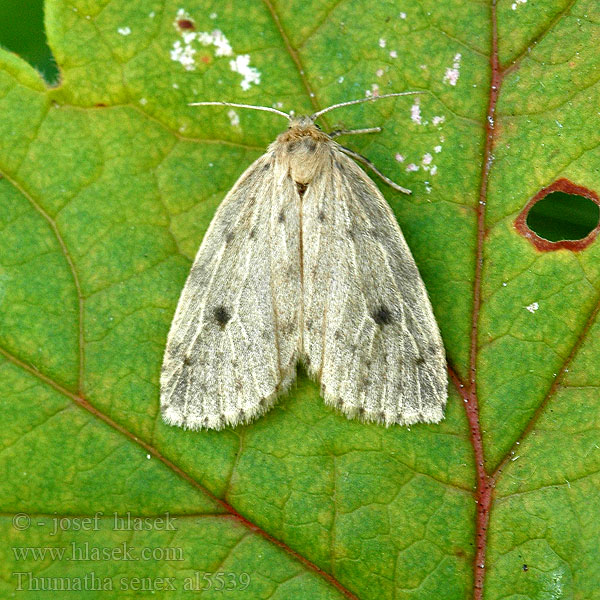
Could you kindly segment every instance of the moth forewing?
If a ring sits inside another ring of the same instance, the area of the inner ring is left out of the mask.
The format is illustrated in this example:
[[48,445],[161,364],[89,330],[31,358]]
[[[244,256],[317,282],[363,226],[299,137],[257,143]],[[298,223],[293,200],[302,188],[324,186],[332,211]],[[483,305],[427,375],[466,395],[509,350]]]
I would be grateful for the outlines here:
[[[198,251],[180,298],[168,337],[161,377],[161,407],[164,421],[192,429],[222,427],[248,421],[269,409],[279,393],[289,386],[294,377],[299,333],[297,308],[291,299],[299,295],[299,227],[293,216],[294,206],[289,201],[289,189],[283,189],[274,181],[271,155],[267,152],[245,171],[218,209]],[[283,244],[273,237],[273,223],[281,215],[288,219]],[[278,312],[286,316],[286,329],[282,332]],[[274,292],[273,278],[278,278],[281,288]],[[283,299],[287,306],[277,307]]]
[[297,361],[304,360],[311,376],[320,381],[323,399],[349,416],[391,425],[441,421],[448,391],[443,344],[424,285],[394,215],[376,186],[329,136],[317,129],[313,120],[328,109],[309,117],[290,118],[290,126],[269,147],[266,153],[247,169],[219,207],[199,249],[180,298],[167,341],[161,377],[161,407],[165,422],[193,429],[232,426],[249,421],[268,410],[294,379]]

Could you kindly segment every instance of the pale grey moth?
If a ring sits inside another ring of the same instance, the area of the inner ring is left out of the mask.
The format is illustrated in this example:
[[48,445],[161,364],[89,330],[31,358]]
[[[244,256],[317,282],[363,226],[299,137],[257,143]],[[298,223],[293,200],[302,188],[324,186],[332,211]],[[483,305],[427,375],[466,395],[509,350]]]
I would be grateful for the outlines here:
[[443,343],[424,284],[392,211],[375,184],[336,141],[314,124],[317,118],[332,108],[369,100],[363,99],[331,106],[310,116],[295,117],[272,108],[220,103],[197,103],[247,107],[274,112],[289,118],[289,126],[239,178],[218,209],[204,237],[180,297],[168,337],[161,376],[161,410],[165,422],[191,429],[216,429],[246,423],[269,410],[295,379],[297,362],[304,362],[310,376],[319,381],[324,402],[349,416],[389,425],[441,421],[447,397],[447,376]]

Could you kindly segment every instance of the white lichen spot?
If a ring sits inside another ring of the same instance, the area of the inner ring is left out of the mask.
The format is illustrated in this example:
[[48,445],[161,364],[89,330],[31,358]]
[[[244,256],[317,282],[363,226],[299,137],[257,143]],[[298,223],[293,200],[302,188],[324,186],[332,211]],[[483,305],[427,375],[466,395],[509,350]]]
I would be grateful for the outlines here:
[[404,156],[399,153],[396,153],[395,156],[395,160],[398,162],[404,162],[405,158]]
[[173,83],[172,86],[175,89],[179,89],[179,85],[177,83]]
[[425,189],[428,194],[431,193],[432,189],[428,182],[425,182]]
[[240,119],[238,114],[232,109],[230,109],[227,114],[229,118],[230,122],[233,127],[238,127],[240,124]]
[[536,312],[538,310],[539,306],[538,302],[533,302],[533,303],[525,307],[525,309],[532,313]]
[[384,70],[382,69],[378,69],[376,72],[376,76],[378,77],[382,77],[384,73]]
[[505,287],[507,286],[507,282],[502,282],[502,286]]
[[118,28],[118,33],[124,36],[127,36],[131,34],[131,30],[130,27],[127,26],[125,27]]
[[512,10],[516,10],[519,4],[524,4],[528,1],[526,0],[516,0],[513,4],[512,2],[511,8]]
[[405,20],[407,16],[407,14],[405,12],[401,12],[399,16],[401,17],[399,18]]
[[244,91],[248,90],[252,84],[259,84],[260,82],[261,73],[254,67],[250,67],[250,56],[247,54],[243,55],[238,55],[235,59],[230,61],[230,67],[232,71],[240,74],[243,78],[240,84]]
[[382,38],[380,38],[378,43],[381,48],[385,48],[386,46],[386,40]]
[[271,105],[274,107],[272,108],[282,109],[283,107],[283,103],[279,101]]
[[396,50],[392,50],[391,52],[390,50],[389,56],[394,59],[398,57],[398,54]]
[[414,172],[418,171],[420,167],[414,163],[410,163],[406,168],[406,172]]
[[213,20],[214,20],[218,17],[217,13],[213,12],[214,13],[210,13],[209,18]]
[[434,152],[436,153],[440,153],[442,150],[442,146],[440,145],[438,145],[434,147]]
[[423,157],[422,160],[422,164],[425,165],[430,165],[432,162],[433,158],[431,154],[430,153],[426,153]]
[[147,103],[147,99],[145,97],[141,97],[143,98],[140,98],[139,103],[143,106],[145,106]]
[[146,457],[149,461],[151,459],[151,455],[149,453],[148,455],[147,453]]
[[435,116],[432,118],[432,122],[434,126],[436,126],[440,125],[445,122],[445,116]]
[[437,167],[438,166],[434,165],[430,168],[430,174],[433,175],[433,176],[437,174]]
[[149,18],[153,19],[156,15],[155,11],[151,11],[148,16]]
[[447,68],[443,80],[444,83],[447,83],[452,86],[456,86],[458,80],[460,75],[460,62],[462,57],[461,53],[455,53],[454,59],[452,67]]
[[337,81],[339,82],[337,83],[341,83],[339,84],[343,83],[344,79],[344,76],[340,76]]
[[422,124],[422,119],[419,101],[417,99],[411,107],[411,119],[414,123],[418,124]]

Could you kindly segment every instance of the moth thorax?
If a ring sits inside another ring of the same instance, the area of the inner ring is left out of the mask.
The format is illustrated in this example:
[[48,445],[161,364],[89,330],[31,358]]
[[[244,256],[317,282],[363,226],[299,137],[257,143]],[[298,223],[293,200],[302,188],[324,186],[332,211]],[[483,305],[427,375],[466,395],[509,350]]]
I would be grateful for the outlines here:
[[331,143],[329,138],[313,125],[293,124],[288,131],[284,132],[278,137],[277,151],[278,159],[294,181],[301,184],[309,184],[321,169],[328,164],[329,148]]

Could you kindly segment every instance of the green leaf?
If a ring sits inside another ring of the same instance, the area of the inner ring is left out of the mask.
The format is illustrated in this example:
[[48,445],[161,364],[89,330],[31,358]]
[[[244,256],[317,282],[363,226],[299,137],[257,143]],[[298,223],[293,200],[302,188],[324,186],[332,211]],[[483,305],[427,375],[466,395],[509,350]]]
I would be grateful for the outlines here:
[[[187,586],[207,588],[202,597],[219,598],[220,572],[232,598],[335,599],[594,598],[599,588],[600,352],[600,247],[597,240],[581,251],[540,252],[514,228],[514,220],[537,192],[561,177],[592,190],[600,189],[598,52],[600,10],[592,0],[510,0],[493,3],[447,1],[205,2],[46,0],[46,30],[62,79],[51,88],[21,58],[0,50],[0,400],[5,415],[1,439],[1,595],[34,599],[80,585],[88,598],[187,597]],[[300,372],[296,386],[273,410],[250,426],[218,432],[190,432],[164,425],[159,414],[158,379],[167,332],[188,268],[217,206],[237,178],[286,124],[269,113],[187,105],[197,100],[228,100],[306,112],[355,97],[411,89],[426,93],[340,109],[323,119],[324,128],[382,126],[382,134],[349,138],[346,143],[414,193],[406,198],[381,184],[410,245],[428,289],[444,337],[453,381],[445,420],[439,425],[387,428],[351,421],[323,405],[317,385]],[[142,530],[124,530],[124,518]]]

